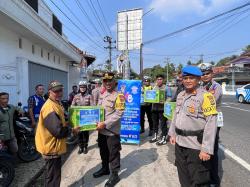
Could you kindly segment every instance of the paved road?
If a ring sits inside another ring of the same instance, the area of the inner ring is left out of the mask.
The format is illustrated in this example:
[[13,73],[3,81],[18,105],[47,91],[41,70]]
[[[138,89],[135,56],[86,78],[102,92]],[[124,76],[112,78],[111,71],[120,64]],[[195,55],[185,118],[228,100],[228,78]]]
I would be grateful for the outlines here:
[[[242,104],[238,103],[234,96],[224,96],[222,103],[222,109],[224,116],[224,126],[221,130],[220,135],[221,144],[227,149],[243,160],[250,165],[250,148],[249,144],[250,140],[250,125],[249,121],[250,117],[250,104]],[[220,150],[220,157],[223,169],[221,169],[222,179],[222,186],[250,186],[250,171],[246,169],[240,164],[232,158]]]

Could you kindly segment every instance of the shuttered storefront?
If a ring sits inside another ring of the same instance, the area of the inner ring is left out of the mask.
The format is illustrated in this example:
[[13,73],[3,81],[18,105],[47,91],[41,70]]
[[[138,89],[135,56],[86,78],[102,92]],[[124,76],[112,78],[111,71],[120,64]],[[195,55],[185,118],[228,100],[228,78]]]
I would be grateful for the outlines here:
[[33,95],[35,92],[35,86],[38,84],[43,84],[45,87],[45,91],[47,91],[48,85],[52,80],[57,80],[63,84],[64,86],[64,99],[67,99],[68,91],[68,73],[60,70],[56,70],[56,69],[45,66],[44,66],[30,62],[29,63],[29,95]]

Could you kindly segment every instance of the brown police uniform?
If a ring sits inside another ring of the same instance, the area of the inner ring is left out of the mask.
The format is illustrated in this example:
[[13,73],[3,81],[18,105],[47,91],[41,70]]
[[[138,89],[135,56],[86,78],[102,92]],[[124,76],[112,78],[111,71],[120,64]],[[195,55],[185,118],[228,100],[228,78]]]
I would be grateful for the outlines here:
[[210,181],[210,177],[211,161],[201,161],[199,157],[200,150],[213,156],[214,150],[214,145],[217,127],[216,126],[217,113],[216,108],[216,103],[214,98],[212,94],[207,92],[202,88],[198,88],[192,93],[187,95],[186,91],[182,91],[177,97],[176,108],[173,121],[172,122],[169,131],[169,136],[176,137],[176,141],[175,152],[176,159],[175,164],[176,164],[181,185],[184,186],[209,186]]
[[[91,95],[86,91],[84,94],[80,93],[76,94],[73,99],[71,107],[72,106],[92,106],[93,104]],[[87,148],[88,147],[89,137],[89,131],[81,131],[80,133],[79,131],[78,138],[79,136],[78,143],[79,147],[83,149],[83,148]]]
[[93,106],[99,105],[98,104],[98,103],[100,95],[101,88],[99,87],[98,87],[92,90],[92,96]]
[[[104,107],[105,113],[105,119],[104,123],[106,127],[105,128],[105,129],[99,131],[98,136],[98,145],[100,149],[100,154],[102,161],[102,168],[107,171],[109,171],[109,164],[110,162],[110,167],[112,172],[118,172],[120,168],[120,152],[121,148],[120,139],[120,120],[123,114],[125,107],[125,98],[123,94],[119,93],[115,91],[110,92],[106,91],[104,93],[100,95],[99,101],[98,105]],[[113,74],[105,73],[103,79],[113,79]]]
[[[220,127],[217,127],[217,132],[214,147],[214,154],[212,158],[211,159],[212,164],[211,175],[212,184],[220,185],[220,178],[218,174],[218,157],[219,139],[219,135]],[[215,97],[216,103],[216,107],[218,112],[221,112],[221,108],[222,92],[222,88],[220,84],[213,80],[212,81],[202,87],[207,91],[210,92]]]

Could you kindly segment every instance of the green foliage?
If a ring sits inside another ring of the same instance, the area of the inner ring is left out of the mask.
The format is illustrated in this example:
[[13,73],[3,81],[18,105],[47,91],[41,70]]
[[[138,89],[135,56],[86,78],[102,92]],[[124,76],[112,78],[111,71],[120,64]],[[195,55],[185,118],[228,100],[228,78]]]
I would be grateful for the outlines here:
[[239,56],[235,55],[231,55],[233,56],[222,58],[224,59],[219,60],[217,64],[215,65],[218,66],[222,66],[226,65],[231,61],[237,58]]

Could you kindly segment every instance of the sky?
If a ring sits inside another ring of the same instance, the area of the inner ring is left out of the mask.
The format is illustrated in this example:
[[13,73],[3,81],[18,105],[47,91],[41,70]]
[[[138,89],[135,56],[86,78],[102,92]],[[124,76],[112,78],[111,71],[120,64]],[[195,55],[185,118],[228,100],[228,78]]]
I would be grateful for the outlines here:
[[[152,9],[149,13],[143,16],[143,34],[142,39],[144,43],[158,37],[175,31],[206,19],[249,2],[249,0],[44,0],[50,8],[61,21],[63,25],[63,33],[67,36],[68,40],[84,51],[94,55],[98,58],[94,63],[95,68],[99,64],[103,64],[108,58],[108,51],[104,47],[108,45],[103,42],[103,37],[112,34],[112,37],[115,41],[117,36],[116,30],[117,12],[119,11],[137,8],[142,8],[145,13]],[[198,27],[193,28],[187,31],[169,38],[165,38],[159,41],[150,44],[146,44],[143,49],[144,68],[148,68],[159,64],[163,66],[167,57],[173,63],[177,65],[181,63],[185,65],[189,59],[193,63],[199,60],[202,54],[205,62],[213,61],[218,62],[221,58],[235,54],[240,54],[245,46],[250,45],[250,6],[220,18]],[[129,51],[129,55],[132,68],[139,73],[139,50]],[[117,56],[122,52],[115,50],[112,51],[112,60],[113,68],[116,68],[116,64]],[[60,12],[51,1],[53,1],[64,13]],[[82,10],[78,6],[78,2],[81,4]],[[95,16],[95,10],[99,17]],[[86,32],[89,37],[85,36]],[[67,19],[72,19],[72,22]],[[98,5],[98,1],[101,8]]]

